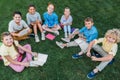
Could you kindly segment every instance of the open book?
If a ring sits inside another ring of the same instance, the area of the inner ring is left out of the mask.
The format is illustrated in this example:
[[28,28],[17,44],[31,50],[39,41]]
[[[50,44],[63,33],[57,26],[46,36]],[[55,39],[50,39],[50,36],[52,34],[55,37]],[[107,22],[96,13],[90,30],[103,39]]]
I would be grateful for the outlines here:
[[39,53],[38,52],[38,57],[36,57],[33,59],[39,61],[39,65],[41,66],[45,65],[43,64],[46,63],[48,55],[47,54]]

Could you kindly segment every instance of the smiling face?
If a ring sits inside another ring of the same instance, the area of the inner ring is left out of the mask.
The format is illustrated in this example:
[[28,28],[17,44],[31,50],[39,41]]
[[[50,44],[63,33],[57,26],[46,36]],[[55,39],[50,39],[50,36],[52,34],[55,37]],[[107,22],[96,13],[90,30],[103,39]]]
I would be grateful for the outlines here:
[[35,7],[31,6],[31,8],[30,6],[28,10],[30,14],[34,14],[36,10]]
[[117,39],[117,36],[113,34],[111,34],[106,37],[107,41],[111,43],[115,43]]
[[7,35],[3,37],[2,40],[2,41],[4,44],[5,45],[9,47],[13,45],[13,39],[11,35]]
[[50,4],[51,5],[48,5],[47,9],[49,14],[51,14],[54,10],[54,5]]
[[86,27],[88,28],[86,29],[90,29],[93,25],[94,23],[90,21],[86,21],[84,22]]
[[13,18],[16,23],[20,23],[21,19],[21,15],[17,14],[16,13],[13,17]]

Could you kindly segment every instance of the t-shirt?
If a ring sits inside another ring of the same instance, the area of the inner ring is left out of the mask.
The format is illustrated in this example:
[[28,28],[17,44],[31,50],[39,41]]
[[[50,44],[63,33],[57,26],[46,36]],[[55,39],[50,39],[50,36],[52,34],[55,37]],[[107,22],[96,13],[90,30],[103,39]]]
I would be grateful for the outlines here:
[[106,38],[100,38],[95,40],[95,44],[102,43],[102,48],[107,52],[109,53],[107,54],[112,54],[114,57],[116,55],[118,48],[118,47],[117,43],[111,43],[106,40]]
[[70,14],[67,20],[66,17],[63,15],[61,18],[60,22],[63,24],[70,23],[72,23],[73,20],[71,15]]
[[89,43],[93,40],[97,38],[98,36],[98,32],[95,26],[93,26],[89,29],[88,30],[86,26],[85,26],[79,30],[80,34],[83,34],[86,39],[86,42]]
[[28,28],[29,30],[29,28],[25,21],[23,20],[20,21],[20,25],[16,24],[17,23],[13,20],[12,19],[9,23],[9,26],[8,31],[11,32],[17,32],[25,28]]
[[46,12],[43,14],[44,20],[44,25],[48,25],[48,27],[55,27],[53,26],[58,24],[58,17],[56,13],[54,11],[52,14],[48,14],[48,12]]
[[[11,63],[3,56],[5,56],[9,55],[13,60],[17,58],[18,53],[15,48],[14,45],[10,46],[11,47],[5,46],[3,43],[0,48],[0,55],[1,55],[4,62],[4,65],[7,66]],[[14,41],[14,42],[17,47],[19,43],[17,42],[19,41]]]
[[28,25],[30,25],[31,22],[35,22],[37,20],[42,21],[41,18],[40,14],[38,12],[34,12],[36,13],[34,14],[27,13],[26,16]]

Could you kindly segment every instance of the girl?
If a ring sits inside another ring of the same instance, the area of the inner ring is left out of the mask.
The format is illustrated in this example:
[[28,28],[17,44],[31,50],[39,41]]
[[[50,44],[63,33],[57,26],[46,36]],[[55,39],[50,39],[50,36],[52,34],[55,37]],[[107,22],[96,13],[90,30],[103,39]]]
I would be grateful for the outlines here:
[[[64,31],[64,35],[66,39],[69,35],[70,37],[71,31],[72,20],[73,21],[71,14],[70,16],[70,8],[66,7],[64,10],[64,14],[61,18],[60,23],[61,21],[61,25],[65,26],[63,27]],[[68,35],[67,33],[68,31]]]
[[60,27],[58,23],[58,17],[56,13],[54,11],[54,5],[52,4],[48,4],[47,10],[49,10],[43,14],[44,19],[45,21],[43,26],[42,26],[45,31],[51,32],[57,35],[59,35],[59,31],[57,31],[61,28]]
[[[24,46],[21,46],[18,42],[18,41],[13,40],[13,39],[10,33],[8,32],[3,32],[1,36],[2,43],[3,43],[0,48],[0,55],[1,55],[4,62],[4,65],[7,66],[11,67],[14,71],[19,72],[23,71],[25,67],[32,66],[36,66],[34,67],[38,66],[38,61],[37,63],[33,61],[32,60],[32,56],[37,56],[37,53],[36,52],[32,52],[31,50],[31,46],[28,44]],[[24,54],[22,53],[26,53],[26,55],[24,59],[22,59],[20,54]]]
[[37,33],[37,28],[40,30],[41,34],[41,40],[45,40],[45,36],[43,30],[41,26],[42,22],[40,14],[37,12],[36,13],[36,9],[34,5],[29,5],[28,12],[26,15],[28,25],[32,26],[34,31],[35,37],[35,42],[39,42],[40,41],[38,36]]
[[[87,56],[90,57],[90,55],[93,62],[94,61],[101,61],[101,62],[98,66],[97,65],[95,69],[92,69],[94,70],[90,72],[87,76],[87,77],[91,79],[95,77],[95,76],[98,72],[103,70],[114,57],[116,55],[118,48],[118,47],[117,43],[120,42],[120,30],[116,29],[110,29],[112,30],[108,30],[106,33],[104,38],[100,38],[97,40],[92,41],[89,45],[87,53]],[[90,50],[91,50],[92,47],[97,53],[98,53],[103,57],[98,58],[94,56],[91,56]],[[98,43],[102,43],[102,47],[101,47],[98,45],[96,44]]]

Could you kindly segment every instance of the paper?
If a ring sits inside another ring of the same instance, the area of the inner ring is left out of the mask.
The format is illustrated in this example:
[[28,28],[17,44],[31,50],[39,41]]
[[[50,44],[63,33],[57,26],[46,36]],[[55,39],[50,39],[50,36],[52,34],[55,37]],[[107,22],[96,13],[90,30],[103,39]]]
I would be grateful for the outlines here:
[[48,55],[46,54],[38,53],[38,57],[33,59],[37,60],[39,63],[37,63],[41,66],[42,66],[46,63]]
[[55,36],[52,34],[48,33],[46,36],[47,39],[51,40],[55,39]]

